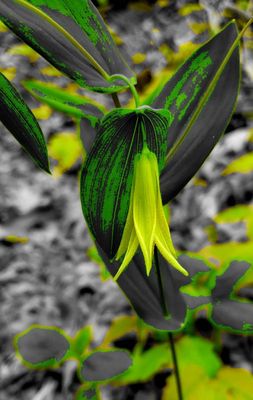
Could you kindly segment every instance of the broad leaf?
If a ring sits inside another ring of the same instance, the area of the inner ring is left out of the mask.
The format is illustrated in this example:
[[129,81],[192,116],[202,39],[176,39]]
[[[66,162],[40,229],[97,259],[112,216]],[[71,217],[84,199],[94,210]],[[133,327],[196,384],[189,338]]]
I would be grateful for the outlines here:
[[163,165],[166,152],[167,130],[169,122],[167,110],[154,110],[149,107],[141,107],[135,110],[116,109],[109,113],[101,120],[99,130],[81,173],[81,183],[80,190],[82,206],[84,215],[91,232],[99,244],[110,258],[114,257],[119,247],[129,208],[131,188],[133,179],[134,159],[137,153],[142,151],[145,139],[149,148],[157,157],[160,171]]
[[102,117],[105,110],[105,108],[100,105],[92,99],[69,91],[70,90],[59,88],[58,86],[48,83],[37,81],[24,81],[23,85],[37,100],[48,105],[57,111],[63,112],[69,115],[78,119],[84,118],[88,119],[93,127],[98,123],[98,119]]
[[228,124],[234,108],[238,92],[240,73],[238,41],[233,49],[232,47],[238,35],[235,23],[231,22],[218,34],[194,53],[176,73],[153,102],[151,106],[157,108],[164,107],[170,111],[173,121],[168,131],[168,162],[162,173],[160,182],[164,202],[171,200],[186,184],[198,170],[217,142]]
[[122,80],[112,83],[108,81],[109,76],[115,74],[122,74],[130,78],[134,81],[133,74],[122,58],[111,37],[100,15],[90,0],[26,0],[0,0],[0,18],[11,30],[58,69],[82,86],[96,91],[113,93],[126,85]]
[[96,381],[107,380],[126,371],[132,363],[131,359],[126,351],[118,350],[113,350],[109,351],[98,351],[92,354],[86,358],[81,369],[81,376],[87,381]]
[[64,358],[70,347],[69,340],[63,331],[57,328],[37,325],[33,325],[28,329],[15,337],[15,346],[17,354],[21,357],[22,360],[27,366],[35,368],[44,368],[53,367],[59,364]]
[[40,168],[50,173],[46,143],[42,132],[35,117],[24,101],[16,90],[6,77],[0,73],[0,120],[29,154]]
[[[170,316],[165,318],[163,314],[163,307],[161,303],[161,295],[159,289],[157,276],[154,268],[152,268],[149,277],[147,277],[144,261],[141,254],[137,253],[134,258],[130,263],[128,267],[117,280],[119,286],[127,297],[138,316],[148,324],[158,329],[172,331],[180,330],[183,326],[186,315],[187,307],[177,285],[174,281],[172,276],[174,268],[170,267],[164,259],[159,255],[159,259],[161,274],[166,305]],[[115,262],[111,263],[103,251],[99,249],[101,255],[110,273],[114,276],[119,268],[120,262]],[[175,273],[180,274],[176,269]]]

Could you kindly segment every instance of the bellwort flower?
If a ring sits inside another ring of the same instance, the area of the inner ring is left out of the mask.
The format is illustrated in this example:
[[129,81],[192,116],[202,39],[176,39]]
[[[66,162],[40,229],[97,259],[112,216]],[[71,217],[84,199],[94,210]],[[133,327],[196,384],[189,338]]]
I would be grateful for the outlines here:
[[184,274],[188,275],[187,271],[180,265],[176,259],[176,255],[162,204],[160,189],[158,165],[156,155],[147,148],[145,145],[142,152],[136,155],[134,161],[134,170],[129,209],[125,226],[121,242],[115,259],[120,259],[123,254],[125,254],[123,261],[117,273],[114,278],[116,280],[125,269],[140,246],[142,252],[144,257],[147,275],[149,275],[152,265],[154,249],[155,245],[166,260],[174,267]]

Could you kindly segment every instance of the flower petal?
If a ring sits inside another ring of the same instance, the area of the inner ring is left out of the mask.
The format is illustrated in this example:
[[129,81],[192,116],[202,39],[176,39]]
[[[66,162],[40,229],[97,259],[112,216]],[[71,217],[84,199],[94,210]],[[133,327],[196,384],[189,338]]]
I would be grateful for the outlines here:
[[144,257],[147,274],[149,274],[152,266],[154,242],[154,236],[156,224],[156,210],[157,188],[156,172],[153,168],[153,164],[151,160],[154,155],[155,159],[157,157],[146,148],[145,148],[140,155],[136,155],[134,170],[133,195],[133,215],[136,234]]

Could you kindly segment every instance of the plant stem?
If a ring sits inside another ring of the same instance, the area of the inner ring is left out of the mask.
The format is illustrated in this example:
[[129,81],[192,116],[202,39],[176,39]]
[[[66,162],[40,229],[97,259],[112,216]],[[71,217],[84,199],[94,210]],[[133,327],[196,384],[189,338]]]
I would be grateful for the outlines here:
[[111,94],[115,107],[117,108],[121,108],[121,106],[117,93],[112,93],[112,96]]
[[123,80],[128,86],[131,91],[135,101],[136,107],[137,109],[139,106],[139,96],[133,83],[125,76],[121,74],[113,74],[115,75],[111,75],[109,81],[119,80]]
[[173,361],[173,367],[176,381],[178,397],[178,400],[183,400],[182,386],[181,383],[180,375],[177,358],[175,346],[173,336],[173,335],[170,331],[169,336],[169,338],[172,355]]
[[158,252],[157,247],[155,247],[154,252],[154,260],[155,266],[158,282],[160,296],[162,311],[163,311],[163,315],[165,319],[169,319],[171,315],[170,315],[166,302],[164,294],[164,290],[163,285],[160,268],[158,256]]

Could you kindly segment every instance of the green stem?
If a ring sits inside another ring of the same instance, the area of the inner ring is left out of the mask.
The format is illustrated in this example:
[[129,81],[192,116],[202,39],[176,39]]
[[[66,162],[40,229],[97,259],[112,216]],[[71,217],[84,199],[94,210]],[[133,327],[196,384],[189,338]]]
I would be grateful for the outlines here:
[[115,75],[111,75],[109,80],[111,81],[118,80],[122,80],[127,83],[128,86],[131,91],[135,101],[136,107],[137,109],[139,106],[139,96],[134,85],[126,76],[119,74],[113,74]]
[[166,159],[167,163],[171,157],[172,158],[186,137],[202,111],[205,104],[215,88],[216,84],[222,73],[225,67],[240,41],[245,32],[248,28],[253,22],[253,18],[251,18],[237,37],[225,57],[222,63],[218,69],[215,75],[204,94],[201,98],[185,130],[178,140],[170,150],[167,155]]
[[121,106],[117,93],[112,93],[112,96],[111,94],[115,107],[117,108],[121,108]]
[[15,2],[19,4],[25,8],[28,9],[42,18],[50,24],[64,36],[68,40],[81,52],[95,69],[108,81],[110,77],[108,73],[103,69],[86,49],[82,47],[78,41],[71,35],[60,25],[55,21],[48,15],[38,8],[36,7],[24,0],[15,0]]
[[155,266],[158,282],[160,296],[162,311],[163,311],[163,315],[165,319],[169,319],[170,317],[171,316],[167,307],[166,300],[165,300],[163,284],[161,274],[158,256],[158,252],[157,247],[155,247],[154,252],[154,260]]
[[174,342],[173,335],[170,331],[169,336],[169,338],[172,355],[173,361],[173,365],[176,382],[178,396],[178,400],[183,400],[183,396],[181,380],[180,375],[177,358],[175,345]]

